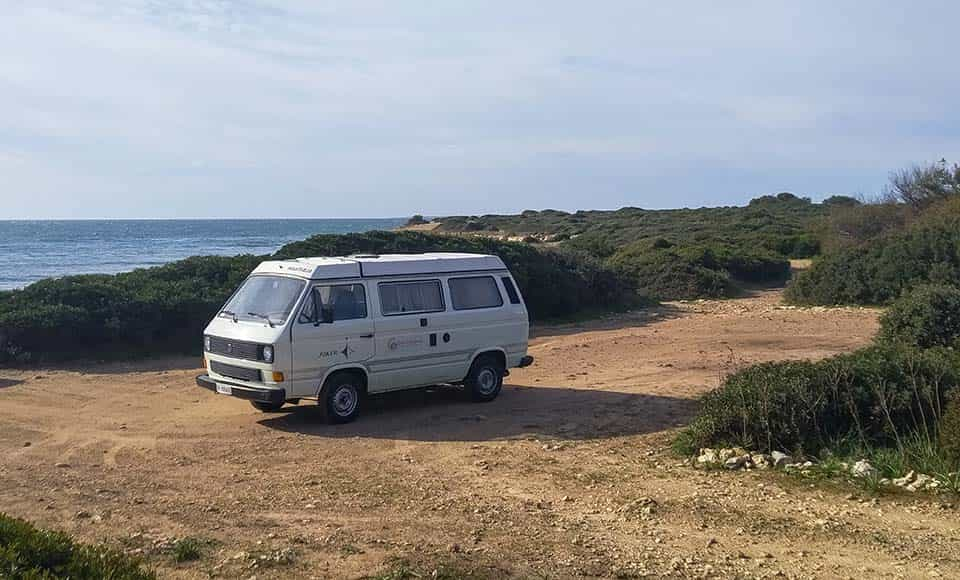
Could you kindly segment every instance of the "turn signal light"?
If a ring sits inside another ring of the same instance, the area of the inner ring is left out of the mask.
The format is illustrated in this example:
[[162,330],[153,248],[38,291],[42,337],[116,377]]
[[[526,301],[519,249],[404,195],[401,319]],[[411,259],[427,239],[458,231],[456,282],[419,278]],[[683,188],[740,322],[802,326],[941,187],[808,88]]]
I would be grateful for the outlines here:
[[284,374],[281,372],[274,371],[273,373],[272,371],[272,376],[273,382],[279,383],[284,381]]

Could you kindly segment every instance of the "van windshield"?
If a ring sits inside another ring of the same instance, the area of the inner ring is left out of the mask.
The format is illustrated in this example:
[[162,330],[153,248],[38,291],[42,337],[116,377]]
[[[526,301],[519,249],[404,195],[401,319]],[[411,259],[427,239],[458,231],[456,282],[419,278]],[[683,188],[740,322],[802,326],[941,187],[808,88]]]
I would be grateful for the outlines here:
[[305,285],[305,281],[277,276],[253,276],[248,278],[219,314],[219,316],[235,319],[263,320],[271,325],[284,323],[292,310]]

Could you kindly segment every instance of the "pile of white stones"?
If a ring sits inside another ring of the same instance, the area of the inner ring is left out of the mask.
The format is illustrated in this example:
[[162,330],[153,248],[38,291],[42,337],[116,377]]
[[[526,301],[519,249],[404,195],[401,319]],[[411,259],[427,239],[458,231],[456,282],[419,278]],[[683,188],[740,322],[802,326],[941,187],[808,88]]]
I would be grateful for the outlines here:
[[[695,459],[695,466],[705,468],[715,468],[720,467],[731,470],[769,469],[773,468],[802,473],[812,470],[816,464],[810,461],[797,460],[788,454],[776,450],[769,454],[751,452],[739,447],[731,448],[702,448]],[[934,492],[942,488],[941,482],[930,475],[910,471],[904,477],[891,479],[882,478],[878,481],[880,485],[895,486],[911,492],[924,491]],[[868,478],[877,477],[878,471],[868,460],[863,459],[851,464],[843,463],[839,465],[854,478]]]
[[775,451],[771,454],[759,453],[752,453],[740,447],[715,449],[711,448],[702,448],[695,461],[698,467],[723,467],[730,470],[747,469],[757,469],[784,468],[795,463],[792,457],[784,453]]

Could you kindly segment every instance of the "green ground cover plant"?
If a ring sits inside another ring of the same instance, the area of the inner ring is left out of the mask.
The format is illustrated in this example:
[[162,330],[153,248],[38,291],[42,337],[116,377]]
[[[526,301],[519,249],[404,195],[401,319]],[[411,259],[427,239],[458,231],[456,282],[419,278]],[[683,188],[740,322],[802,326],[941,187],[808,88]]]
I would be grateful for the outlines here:
[[69,578],[75,580],[153,580],[156,576],[137,559],[107,548],[85,545],[75,542],[65,533],[42,530],[23,520],[0,513],[0,577],[15,580],[34,580],[60,578]]
[[780,450],[815,455],[839,445],[864,448],[887,447],[906,449],[911,438],[921,434],[926,441],[937,441],[937,426],[944,414],[947,402],[960,383],[960,354],[950,349],[918,349],[900,344],[872,346],[853,353],[816,362],[798,361],[764,363],[746,368],[728,377],[720,388],[707,394],[694,421],[680,433],[675,443],[679,451],[690,454],[703,447],[738,446],[766,452]]

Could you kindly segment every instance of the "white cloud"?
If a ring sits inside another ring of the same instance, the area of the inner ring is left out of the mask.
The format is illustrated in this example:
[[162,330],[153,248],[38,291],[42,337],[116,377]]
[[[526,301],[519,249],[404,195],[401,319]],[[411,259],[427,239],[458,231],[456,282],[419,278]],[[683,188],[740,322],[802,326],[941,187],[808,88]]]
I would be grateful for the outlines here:
[[[188,216],[227,215],[303,215],[304,206],[320,217],[377,214],[469,212],[548,206],[566,208],[732,203],[766,191],[794,190],[803,194],[878,189],[890,168],[935,157],[960,158],[960,116],[953,105],[960,81],[939,65],[949,54],[950,25],[960,13],[951,3],[937,3],[905,13],[898,3],[874,3],[866,14],[857,3],[614,2],[591,6],[573,2],[475,3],[257,1],[87,1],[14,4],[0,21],[0,162],[5,179],[0,217]],[[265,193],[278,209],[261,210]]]

